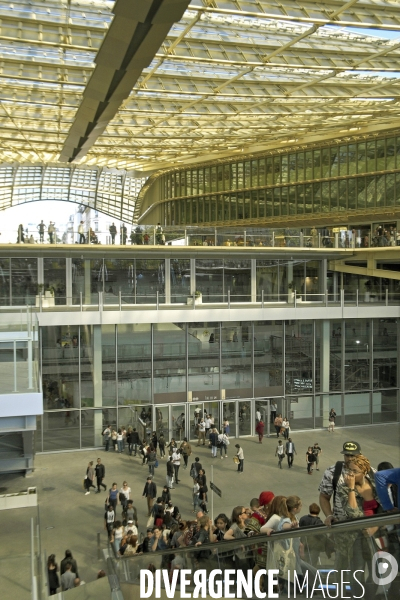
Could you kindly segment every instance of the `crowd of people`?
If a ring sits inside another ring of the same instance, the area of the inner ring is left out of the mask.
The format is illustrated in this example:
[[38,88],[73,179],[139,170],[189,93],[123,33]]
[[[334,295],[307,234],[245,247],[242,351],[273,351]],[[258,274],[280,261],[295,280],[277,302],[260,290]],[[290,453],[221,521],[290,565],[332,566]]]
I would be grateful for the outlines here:
[[[206,467],[197,455],[193,458],[193,448],[186,438],[179,442],[173,439],[168,442],[154,431],[147,440],[141,440],[135,428],[115,430],[109,426],[104,429],[105,450],[109,452],[111,440],[117,452],[123,452],[127,448],[129,455],[140,456],[142,467],[147,467],[148,472],[142,495],[146,503],[146,519],[145,535],[140,539],[138,514],[142,510],[134,505],[131,488],[126,480],[120,487],[114,482],[109,488],[105,483],[105,467],[99,457],[96,466],[89,462],[84,480],[85,494],[89,494],[92,487],[98,493],[103,489],[107,494],[104,516],[104,527],[117,558],[167,550],[160,556],[161,568],[169,569],[171,577],[173,571],[185,568],[206,568],[212,556],[209,546],[201,550],[204,544],[222,544],[226,541],[245,538],[259,534],[268,534],[313,525],[330,525],[337,521],[373,515],[398,508],[398,486],[400,482],[400,469],[395,469],[391,463],[381,463],[373,467],[357,442],[350,441],[343,444],[342,459],[326,469],[319,486],[319,494],[308,508],[308,514],[298,518],[302,508],[301,496],[290,494],[286,496],[276,495],[271,490],[263,491],[256,497],[250,498],[248,504],[236,506],[231,514],[221,513],[212,521],[209,516]],[[390,552],[400,559],[398,528],[374,527],[348,534],[322,533],[293,539],[293,563],[291,567],[304,577],[307,571],[314,575],[321,563],[334,556],[334,569],[369,570],[364,568],[376,548]],[[217,548],[226,568],[243,569],[273,568],[280,552],[285,555],[285,548],[275,542],[272,551],[263,546],[255,551],[253,546],[249,550],[224,552],[223,547]],[[211,460],[217,457],[218,448],[222,459],[229,445],[229,436],[224,428],[221,434],[211,422],[206,435],[202,436],[200,425],[209,418],[198,418],[199,431],[198,446],[206,441],[210,449]],[[192,483],[190,497],[182,512],[173,499],[173,491],[180,484],[180,467],[188,470]],[[296,449],[291,437],[284,436],[284,442],[279,438],[276,450],[278,465],[282,469],[283,458],[287,457],[287,468],[292,468]],[[310,474],[318,470],[322,448],[317,442],[307,448],[304,472]],[[71,568],[61,570],[61,585],[75,585],[79,578],[76,565],[70,559]],[[155,471],[163,459],[166,468],[165,483],[160,489],[156,484]],[[235,444],[234,458],[239,473],[243,473],[244,453],[239,443]],[[173,551],[193,545],[193,551],[188,555]],[[49,571],[55,577],[54,557],[49,557]],[[279,580],[282,590],[286,585],[284,568]],[[154,567],[154,559],[149,559],[149,565]],[[356,584],[351,580],[350,587]],[[362,580],[365,585],[371,582]],[[320,518],[321,509],[324,517]]]

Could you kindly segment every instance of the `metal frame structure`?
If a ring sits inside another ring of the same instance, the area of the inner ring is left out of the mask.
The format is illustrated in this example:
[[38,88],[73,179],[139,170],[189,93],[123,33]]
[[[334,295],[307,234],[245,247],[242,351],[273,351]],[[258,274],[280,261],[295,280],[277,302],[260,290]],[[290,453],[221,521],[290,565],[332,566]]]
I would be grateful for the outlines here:
[[288,0],[192,0],[152,0],[145,3],[136,0],[128,6],[127,2],[55,0],[33,7],[27,0],[17,0],[12,6],[0,4],[0,161],[44,164],[77,159],[83,165],[147,171],[233,155],[237,152],[249,153],[349,135],[398,126],[398,66],[400,55],[400,6],[378,0],[351,0],[343,3]]

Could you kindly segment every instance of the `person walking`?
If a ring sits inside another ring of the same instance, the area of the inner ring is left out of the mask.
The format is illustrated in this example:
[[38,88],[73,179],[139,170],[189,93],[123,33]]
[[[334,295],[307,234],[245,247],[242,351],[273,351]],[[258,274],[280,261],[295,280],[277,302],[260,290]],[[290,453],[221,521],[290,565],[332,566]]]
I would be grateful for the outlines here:
[[278,443],[275,454],[278,458],[278,465],[281,470],[282,468],[282,462],[285,455],[285,448],[284,448],[282,440],[279,440]]
[[155,448],[151,445],[148,452],[147,457],[147,462],[149,470],[149,474],[154,477],[154,472],[156,461],[157,460]]
[[328,419],[329,422],[328,427],[328,432],[334,432],[336,416],[336,413],[332,407],[330,410],[330,411]]
[[115,518],[115,512],[112,505],[110,505],[112,504],[108,505],[107,509],[104,515],[104,528],[107,530],[109,539],[111,539],[112,534],[114,526]]
[[119,498],[122,508],[123,513],[126,513],[127,506],[129,501],[131,498],[131,489],[128,485],[126,481],[124,481],[122,486],[120,489],[119,494]]
[[160,460],[161,459],[165,456],[165,443],[166,445],[164,434],[161,432],[159,435],[158,440],[158,444],[160,456]]
[[256,428],[256,433],[258,434],[259,442],[260,443],[262,443],[262,441],[264,433],[264,428],[265,426],[263,420],[260,418],[257,423]]
[[292,439],[293,438],[289,437],[287,442],[286,443],[286,453],[288,465],[289,469],[293,466],[293,462],[294,454],[297,454],[294,443],[293,444]]
[[170,456],[166,466],[167,473],[166,478],[167,485],[169,489],[175,489],[173,486],[174,469],[172,456]]
[[315,461],[316,467],[316,471],[319,471],[319,457],[322,452],[322,450],[318,443],[314,443],[313,450],[316,460]]
[[109,447],[111,435],[111,427],[110,425],[106,425],[108,426],[103,430],[102,435],[104,440],[105,450],[105,451],[109,451]]
[[204,419],[201,419],[198,426],[198,442],[197,446],[198,446],[202,445],[200,444],[201,440],[203,442],[203,446],[205,446],[205,437],[206,427]]
[[180,482],[179,477],[179,470],[181,462],[181,455],[179,450],[175,449],[173,452],[172,456],[172,460],[174,469],[174,473],[175,481],[178,484]]
[[50,595],[54,595],[57,593],[57,589],[60,585],[59,578],[57,573],[58,569],[58,566],[55,560],[55,555],[51,554],[48,558],[47,564],[48,574],[48,580]]
[[216,429],[214,427],[209,435],[209,437],[211,445],[211,452],[212,458],[216,458],[217,456],[218,437],[218,433]]
[[78,227],[79,240],[79,244],[84,244],[85,242],[84,227],[84,223],[82,219]]
[[112,487],[109,491],[109,495],[107,499],[107,503],[113,507],[115,514],[116,512],[116,508],[118,504],[118,494],[117,483],[113,482]]
[[313,471],[313,466],[316,461],[316,457],[313,451],[313,447],[309,446],[306,455],[307,474],[311,475]]
[[117,229],[114,223],[114,221],[109,228],[110,236],[111,234],[112,245],[115,245],[115,238],[117,233]]
[[191,446],[186,437],[185,437],[183,441],[180,446],[180,451],[184,461],[184,469],[187,469],[188,463],[188,459],[192,452]]
[[123,449],[123,437],[122,430],[119,428],[117,432],[117,436],[116,437],[117,443],[118,453],[122,453]]
[[39,238],[41,243],[44,243],[44,239],[45,229],[47,228],[42,219],[41,221],[37,227],[37,228],[39,232]]
[[156,484],[152,481],[152,477],[150,474],[147,478],[145,486],[143,492],[142,497],[146,497],[147,501],[148,512],[147,516],[149,517],[151,516],[154,500],[157,496],[157,488]]
[[274,426],[277,434],[277,438],[279,438],[279,434],[280,436],[283,421],[282,416],[280,413],[274,420]]
[[95,472],[94,468],[93,467],[93,461],[89,461],[84,482],[85,490],[85,495],[89,495],[90,493],[90,487],[92,487],[96,489],[96,487],[93,483]]
[[237,450],[236,455],[239,460],[237,472],[239,473],[243,473],[244,463],[244,454],[243,450],[239,444],[236,444],[235,447]]
[[287,418],[288,417],[284,417],[282,424],[284,439],[288,440],[290,433],[290,424]]
[[223,450],[225,453],[225,458],[227,458],[227,447],[230,443],[228,437],[225,433],[222,433],[218,435],[218,445],[220,449],[220,457],[222,461],[223,459]]
[[69,562],[66,564],[66,568],[65,572],[61,575],[61,585],[62,591],[66,591],[74,588],[74,582],[76,577],[76,573],[72,571],[72,564],[73,563]]
[[103,482],[105,475],[105,467],[102,463],[100,457],[99,459],[98,457],[97,462],[95,469],[95,473],[97,482],[97,489],[96,493],[100,493],[100,487],[103,487],[105,491],[107,488],[105,484]]

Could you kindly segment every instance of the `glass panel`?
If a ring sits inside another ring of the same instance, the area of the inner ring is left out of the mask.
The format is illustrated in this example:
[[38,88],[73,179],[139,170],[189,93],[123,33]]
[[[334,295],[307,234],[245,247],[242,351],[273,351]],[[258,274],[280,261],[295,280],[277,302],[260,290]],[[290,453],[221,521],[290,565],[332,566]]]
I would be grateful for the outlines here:
[[[211,190],[209,190],[207,191],[216,192],[217,190],[217,168],[218,167],[214,166],[212,167],[211,168]],[[208,171],[208,169],[205,170]]]
[[196,289],[202,293],[202,302],[220,302],[226,300],[225,294],[224,279],[223,271],[224,267],[223,260],[206,260],[196,259]]
[[251,192],[248,191],[244,193],[244,217],[245,219],[249,219],[250,217],[250,200]]
[[259,185],[258,178],[258,161],[256,160],[252,160],[251,163],[251,187],[255,187]]
[[11,267],[12,305],[35,305],[38,292],[37,279],[37,258],[11,258]]
[[[79,356],[87,352],[83,344],[79,349],[79,326],[73,327],[65,326],[41,327],[42,343],[42,381],[44,405],[45,410],[61,410],[67,408],[80,408],[79,382]],[[82,406],[93,406],[93,394],[90,395],[90,402],[82,400]]]
[[237,163],[232,163],[231,168],[231,182],[230,189],[235,190],[237,189]]
[[345,390],[364,389],[370,389],[370,366],[371,354],[370,331],[370,319],[358,319],[354,321],[345,321],[345,329],[346,333],[345,338]]
[[186,174],[186,195],[190,195],[192,194],[191,177],[191,171],[187,171]]
[[376,141],[372,141],[367,143],[367,172],[376,171]]
[[301,393],[309,393],[313,391],[313,325],[312,321],[291,321],[286,323],[286,333],[285,337],[286,343],[285,359],[286,367],[286,374],[285,387],[286,393],[294,394]]
[[376,167],[378,171],[380,171],[385,170],[386,162],[386,152],[385,139],[379,139],[377,140],[376,141]]
[[101,325],[102,337],[102,400],[103,406],[116,406],[117,383],[116,380],[116,329],[115,325]]
[[204,191],[205,193],[209,193],[211,190],[211,182],[210,167],[206,167],[204,170]]
[[242,162],[241,162],[237,164],[237,181],[238,189],[242,189],[244,186],[244,176],[243,172],[244,166]]
[[[251,260],[240,260],[234,259],[230,260],[224,259],[224,289],[226,294],[229,288],[230,291],[231,302],[249,302],[251,299]],[[243,238],[239,238],[236,243],[239,245],[243,245]]]
[[274,182],[274,173],[273,158],[271,157],[267,157],[266,160],[266,184],[271,186]]
[[244,182],[244,187],[247,188],[251,187],[251,172],[250,161],[246,161],[244,164],[244,171],[245,175]]
[[233,165],[226,164],[228,165],[224,165],[223,170],[224,168],[223,175],[223,189],[226,190],[230,190],[231,188],[230,178],[231,170],[231,166]]
[[44,294],[46,298],[46,291],[49,290],[51,295],[54,299],[56,305],[66,305],[66,262],[65,258],[57,258],[53,259],[47,258],[43,258],[44,278]]
[[314,428],[313,407],[313,396],[299,396],[297,397],[289,397],[288,400],[290,403],[290,411],[288,415],[284,415],[282,416],[289,418],[290,428],[303,429],[307,429]]
[[347,426],[352,425],[368,424],[371,422],[370,405],[370,392],[357,392],[355,393],[346,393],[344,396],[344,408],[345,422]]
[[245,401],[238,401],[239,419],[239,436],[247,436],[251,435],[251,403],[250,399]]
[[241,397],[247,398],[252,396],[253,385],[252,380],[252,327],[250,322],[231,322],[230,324],[222,323],[222,371],[221,380],[222,389],[225,389],[226,398]]
[[198,172],[197,170],[193,170],[192,173],[192,193],[193,195],[197,195],[199,193],[198,184]]
[[128,405],[145,403],[151,401],[151,324],[118,324],[118,399],[120,405]]
[[185,412],[186,404],[176,405],[175,404],[171,406],[171,415],[172,437],[180,444],[185,436],[186,423]]
[[153,381],[154,391],[154,403],[167,402],[186,401],[186,330],[183,324],[168,323],[160,324],[153,324],[154,352],[154,363],[153,367],[154,371]]
[[262,157],[259,161],[259,165],[258,184],[260,186],[264,186],[266,183],[266,172],[267,174],[266,165],[266,159]]
[[217,172],[217,190],[219,191],[223,191],[224,189],[224,168],[222,165],[218,165]]
[[239,219],[243,219],[244,215],[244,194],[242,191],[240,194],[240,191],[237,195],[237,218]]
[[192,399],[193,403],[219,399],[220,394],[219,367],[219,348],[220,342],[219,327],[219,323],[208,323],[201,322],[188,325],[188,363],[189,367],[188,378],[188,388],[192,395]]
[[303,181],[304,179],[304,152],[299,152],[296,154],[297,164],[297,181]]
[[[6,306],[10,305],[10,259],[6,258],[2,258],[0,261],[0,305]],[[35,293],[36,294],[38,290],[36,290]]]
[[229,437],[233,438],[237,438],[236,423],[236,402],[223,402],[223,414],[224,428],[225,432]]
[[187,296],[190,294],[190,259],[171,259],[170,264],[171,299],[171,303],[186,303]]
[[43,451],[53,451],[79,448],[80,444],[80,412],[77,410],[63,410],[65,411],[45,412],[42,418],[43,434]]

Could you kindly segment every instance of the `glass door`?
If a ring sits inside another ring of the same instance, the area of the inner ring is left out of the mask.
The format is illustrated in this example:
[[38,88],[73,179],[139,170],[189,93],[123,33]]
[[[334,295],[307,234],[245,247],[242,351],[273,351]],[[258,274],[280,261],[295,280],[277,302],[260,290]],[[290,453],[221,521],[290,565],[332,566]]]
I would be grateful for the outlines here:
[[271,418],[270,409],[270,401],[266,397],[261,399],[255,399],[255,422],[257,425],[257,413],[259,412],[262,420],[264,423],[264,437],[269,437],[270,433],[270,427],[271,423],[270,422]]
[[171,435],[169,424],[169,405],[156,405],[154,408],[155,412],[154,419],[155,427],[153,431],[155,430],[158,436],[163,433],[165,440],[169,442]]
[[216,401],[212,401],[214,402],[205,402],[204,405],[204,410],[207,415],[211,417],[212,420],[219,433],[221,432],[220,425],[219,405],[220,403]]
[[223,423],[225,422],[227,423],[226,430],[227,435],[233,438],[237,437],[237,429],[236,416],[237,412],[236,407],[236,401],[222,402],[222,415]]
[[171,413],[171,435],[179,445],[181,441],[182,442],[184,437],[186,437],[186,404],[181,404],[177,405],[170,405]]
[[237,413],[239,417],[238,426],[238,430],[239,436],[250,436],[252,432],[252,404],[251,400],[242,400],[238,402]]

